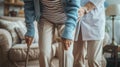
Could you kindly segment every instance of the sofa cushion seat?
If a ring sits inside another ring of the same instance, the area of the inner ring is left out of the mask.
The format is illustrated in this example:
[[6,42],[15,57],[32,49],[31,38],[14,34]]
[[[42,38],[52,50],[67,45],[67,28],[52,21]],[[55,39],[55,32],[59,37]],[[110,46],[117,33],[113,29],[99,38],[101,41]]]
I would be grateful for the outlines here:
[[[9,57],[8,55],[9,59],[9,60],[14,61],[25,61],[26,58],[27,46],[26,44],[18,44],[14,45],[9,51],[9,55],[8,53]],[[38,43],[35,43],[30,46],[29,56],[29,60],[34,60],[38,59],[39,53]]]

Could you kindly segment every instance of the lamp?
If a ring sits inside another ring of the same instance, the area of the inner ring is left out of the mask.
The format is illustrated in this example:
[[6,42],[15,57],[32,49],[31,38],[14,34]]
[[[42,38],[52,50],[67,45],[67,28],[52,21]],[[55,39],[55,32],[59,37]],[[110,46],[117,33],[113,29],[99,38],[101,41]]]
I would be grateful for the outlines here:
[[106,15],[112,17],[112,45],[117,45],[114,38],[114,21],[116,16],[120,15],[120,4],[111,4],[113,5],[109,5],[106,10]]

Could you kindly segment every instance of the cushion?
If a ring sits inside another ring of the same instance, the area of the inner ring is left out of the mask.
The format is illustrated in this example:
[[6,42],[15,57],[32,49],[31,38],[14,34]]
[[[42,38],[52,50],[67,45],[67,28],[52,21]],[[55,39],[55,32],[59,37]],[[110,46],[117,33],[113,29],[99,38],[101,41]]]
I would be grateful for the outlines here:
[[0,28],[1,28],[5,29],[9,31],[12,37],[13,44],[15,44],[19,42],[19,39],[16,33],[14,28],[19,26],[15,23],[14,24],[15,20],[14,22],[12,21],[5,21],[7,20],[0,19]]
[[[24,34],[26,32],[26,28],[25,23],[24,24],[25,19],[20,17],[11,17],[5,16],[1,16],[0,19],[0,28],[2,28],[6,29],[11,33],[13,41],[13,44],[20,43],[20,39],[19,41],[20,38],[16,35],[18,35],[15,30],[15,28],[19,28],[18,27],[22,29],[23,31],[24,29]],[[23,32],[22,31],[22,33],[23,33]]]
[[[0,21],[0,28],[2,28],[7,29],[10,33],[12,37],[13,41],[12,39],[13,43],[14,44],[19,43],[23,43],[24,44],[25,43],[24,36],[27,30],[24,20],[24,18],[12,17],[8,17],[2,16],[4,17],[0,17],[1,18]],[[35,27],[35,35],[33,43],[38,43],[38,36],[37,23],[35,22],[34,21],[35,25],[34,23]]]
[[[13,61],[25,61],[27,49],[27,45],[25,44],[17,44],[13,46],[9,51],[9,59]],[[38,44],[36,43],[32,44],[30,47],[29,56],[29,60],[34,60],[38,59],[39,55],[39,51]]]
[[24,36],[27,31],[27,29],[24,22],[19,21],[16,23],[20,26],[16,27],[15,26],[15,30],[20,39],[20,43],[23,43],[21,44],[25,43],[25,39]]
[[25,31],[17,27],[16,26],[15,30],[17,33],[20,39],[20,43],[24,44],[25,43],[25,39],[24,34],[25,36]]
[[[15,29],[19,37],[20,37],[21,43],[25,43],[25,37],[24,39],[25,34],[27,31],[26,26],[25,28],[25,24],[22,23],[21,25],[21,21],[20,23],[16,23],[20,26],[15,28]],[[37,24],[38,23],[34,22],[35,28],[35,34],[34,38],[33,43],[38,43],[38,35]]]

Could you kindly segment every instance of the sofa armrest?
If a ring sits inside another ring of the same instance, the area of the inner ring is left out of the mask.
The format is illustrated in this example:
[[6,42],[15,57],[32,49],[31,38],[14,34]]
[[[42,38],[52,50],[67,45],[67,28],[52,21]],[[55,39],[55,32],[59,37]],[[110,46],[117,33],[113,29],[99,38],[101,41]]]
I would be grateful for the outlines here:
[[10,34],[7,30],[3,29],[0,29],[0,65],[7,61],[8,60],[7,55],[7,54],[9,50],[12,46],[12,38]]

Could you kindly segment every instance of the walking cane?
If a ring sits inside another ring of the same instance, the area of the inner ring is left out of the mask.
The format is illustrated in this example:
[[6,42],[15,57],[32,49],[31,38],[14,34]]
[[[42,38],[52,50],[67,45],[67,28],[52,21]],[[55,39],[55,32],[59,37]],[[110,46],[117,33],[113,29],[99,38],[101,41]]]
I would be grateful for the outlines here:
[[64,47],[64,45],[61,40],[60,48],[60,52],[61,56],[59,58],[59,67],[65,67],[65,61],[64,58],[65,60],[64,50],[65,52]]
[[75,37],[74,41],[77,41],[78,39],[80,28],[80,24],[82,16],[81,18],[79,15],[77,22],[76,30],[75,33]]
[[[60,66],[61,67],[66,67],[65,64],[66,64],[65,61],[66,61],[65,58],[65,49],[63,48],[65,48],[63,43],[61,44],[63,44],[60,51],[62,51],[61,55],[62,53],[62,59],[61,57],[62,63]],[[80,27],[80,23],[81,17],[78,17],[77,23],[78,22],[76,29],[75,36],[75,40],[79,39],[78,38]],[[61,40],[61,42],[62,42],[62,41]]]
[[27,67],[28,62],[29,60],[29,56],[30,46],[33,40],[33,38],[25,37],[25,40],[27,44],[27,49],[25,62],[25,67]]
[[26,56],[25,67],[27,67],[27,66],[29,59],[29,55],[30,45],[27,45],[27,52]]

